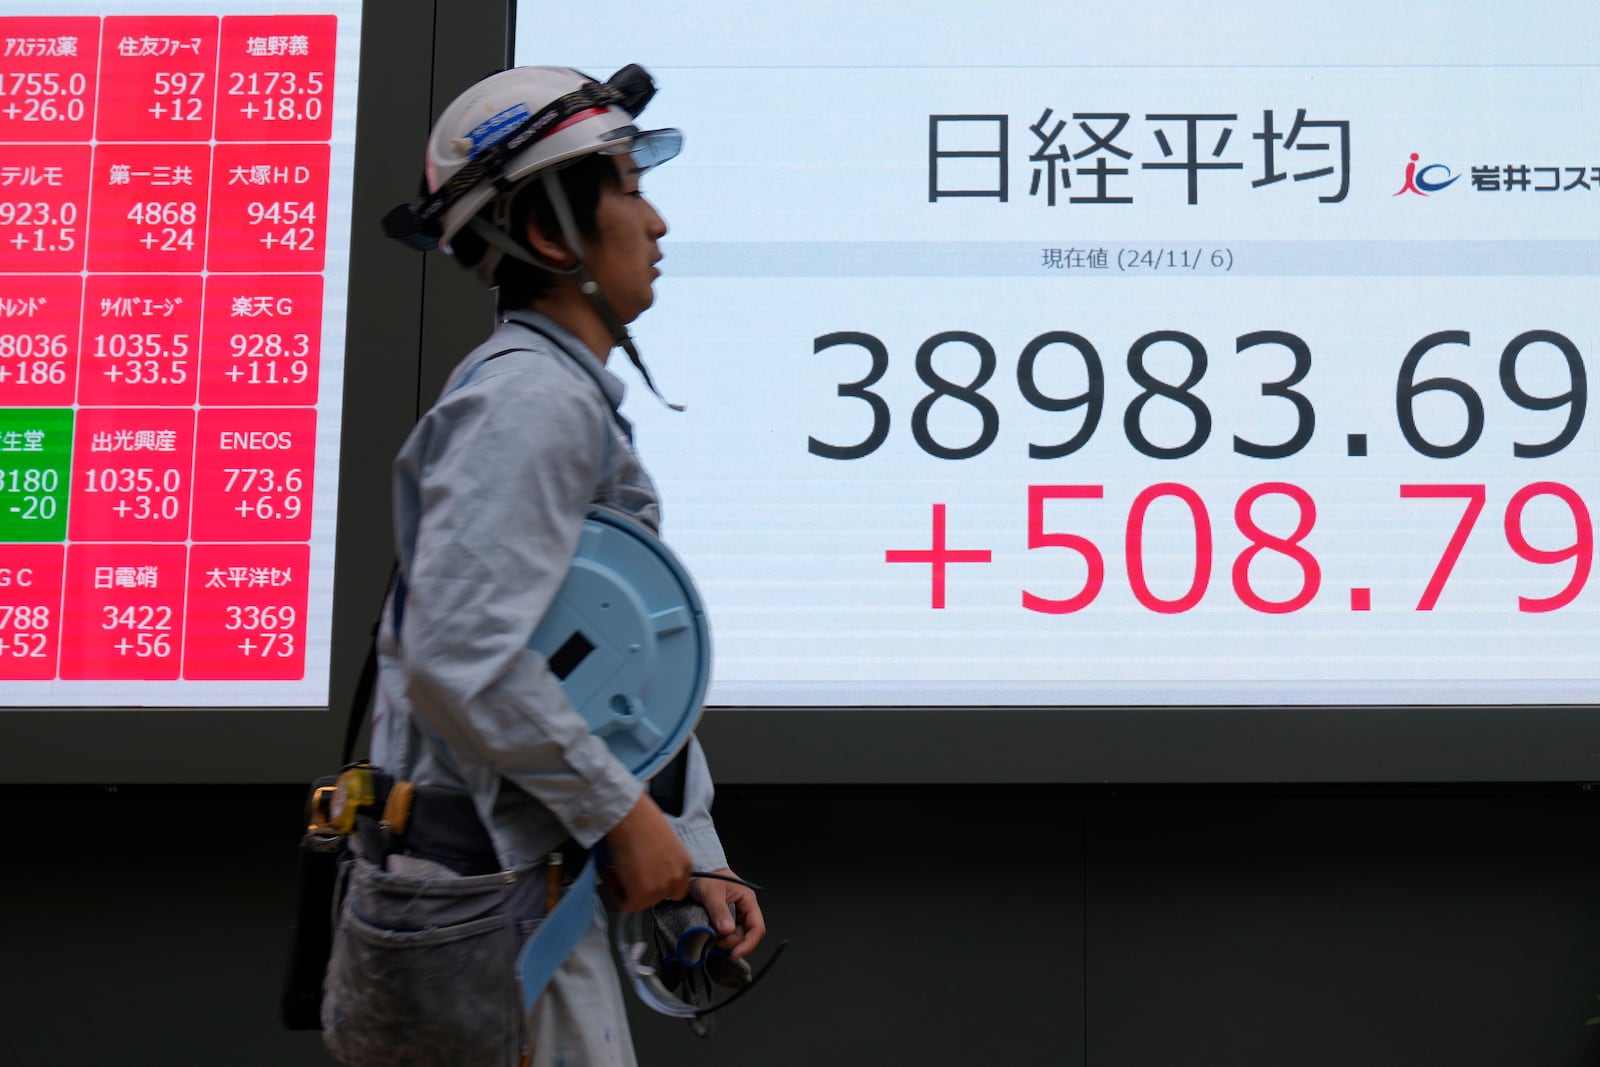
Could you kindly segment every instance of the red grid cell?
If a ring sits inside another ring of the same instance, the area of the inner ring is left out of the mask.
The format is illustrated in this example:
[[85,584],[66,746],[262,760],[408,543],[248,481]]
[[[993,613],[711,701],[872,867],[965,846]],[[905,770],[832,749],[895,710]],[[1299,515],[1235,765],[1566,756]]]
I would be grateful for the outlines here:
[[68,545],[61,638],[61,674],[62,679],[169,680],[178,678],[181,657],[187,550],[185,546],[134,544],[100,545]]
[[331,15],[224,16],[220,42],[216,137],[217,141],[325,141],[331,137],[337,18]]
[[205,141],[212,137],[216,87],[218,24],[217,16],[107,16],[104,21],[101,66],[103,84],[118,87],[116,92],[102,93],[97,108],[96,135],[100,141],[148,142]]
[[196,545],[191,549],[183,677],[204,680],[294,680],[304,676],[309,563],[308,545]]
[[92,175],[92,207],[88,269],[94,272],[198,272],[204,266],[210,148],[203,145],[98,145],[95,150]]
[[0,273],[37,273],[81,271],[85,260],[91,149],[86,145],[6,145],[0,164]]
[[0,680],[47,680],[56,677],[60,640],[64,555],[64,545],[9,545],[0,545]]
[[268,406],[315,405],[317,398],[321,334],[323,278],[320,274],[271,276],[211,275],[206,279],[205,328],[202,341],[200,399],[203,404]]
[[79,363],[80,312],[82,307],[83,279],[77,275],[48,276],[0,276],[0,407],[58,407],[71,405],[75,394]]
[[91,275],[87,281],[78,400],[81,405],[130,406],[192,405],[197,394],[203,283],[199,276],[165,275]]
[[326,208],[328,202],[330,146],[322,145],[217,145],[214,155],[208,269],[215,272],[321,271],[325,260]]
[[199,414],[195,469],[193,537],[194,541],[263,542],[307,541],[310,537],[316,438],[316,411],[310,408],[202,410]]
[[0,143],[37,142],[86,142],[92,134],[100,27],[98,18],[91,17],[10,17],[0,22],[0,117]]
[[194,447],[195,413],[192,408],[111,409],[86,407],[78,412],[75,428],[71,495],[69,499],[68,534],[70,541],[117,542],[168,542],[185,540],[188,534]]

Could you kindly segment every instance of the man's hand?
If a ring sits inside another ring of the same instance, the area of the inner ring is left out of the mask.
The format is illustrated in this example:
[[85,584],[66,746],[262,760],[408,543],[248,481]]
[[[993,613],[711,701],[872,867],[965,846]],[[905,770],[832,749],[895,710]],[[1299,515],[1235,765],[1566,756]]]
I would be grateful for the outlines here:
[[670,824],[647,792],[642,792],[634,807],[605,837],[612,866],[610,875],[617,906],[621,911],[643,911],[667,899],[681,899],[689,895],[691,858]]
[[[733,961],[742,959],[755,949],[766,933],[766,925],[754,891],[744,885],[714,879],[698,878],[693,880],[689,893],[705,908],[718,935],[717,947],[728,950]],[[724,868],[714,873],[737,877],[732,870]]]

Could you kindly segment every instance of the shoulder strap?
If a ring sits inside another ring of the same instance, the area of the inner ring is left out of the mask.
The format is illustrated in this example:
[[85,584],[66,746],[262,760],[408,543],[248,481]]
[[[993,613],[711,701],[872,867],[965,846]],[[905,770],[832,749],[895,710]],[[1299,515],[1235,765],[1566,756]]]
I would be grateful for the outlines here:
[[[379,624],[375,622],[373,626],[366,657],[358,679],[347,718],[340,767],[347,767],[352,763],[356,743],[362,728],[371,712],[377,672],[377,645]],[[398,571],[397,563],[392,568],[387,588],[393,584]]]

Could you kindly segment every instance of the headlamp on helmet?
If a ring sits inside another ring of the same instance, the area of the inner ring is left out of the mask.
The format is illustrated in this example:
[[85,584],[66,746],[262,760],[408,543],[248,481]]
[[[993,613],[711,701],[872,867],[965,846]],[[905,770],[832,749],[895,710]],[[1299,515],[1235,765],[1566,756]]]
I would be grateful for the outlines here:
[[449,240],[483,207],[529,177],[589,154],[631,154],[638,169],[646,170],[677,155],[683,140],[678,130],[640,131],[632,122],[656,92],[652,78],[641,66],[633,63],[601,83],[575,70],[551,67],[519,67],[498,73],[474,85],[448,106],[435,125],[429,139],[427,164],[419,197],[390,211],[383,221],[385,234],[417,250],[449,250]]
[[[664,402],[628,333],[586,267],[581,233],[557,171],[572,161],[595,154],[631,154],[639,172],[677,156],[683,139],[677,130],[640,131],[633,122],[655,93],[654,83],[642,66],[628,65],[602,84],[574,69],[554,67],[518,67],[490,76],[468,89],[445,109],[430,134],[422,192],[417,199],[394,209],[382,220],[386,234],[415,249],[450,251],[455,234],[467,227],[489,247],[471,267],[482,282],[493,287],[504,255],[546,271],[571,275],[617,345],[623,349],[652,392]],[[542,181],[566,242],[576,256],[576,265],[559,267],[537,258],[521,234],[511,233],[510,204],[522,184],[537,177]]]

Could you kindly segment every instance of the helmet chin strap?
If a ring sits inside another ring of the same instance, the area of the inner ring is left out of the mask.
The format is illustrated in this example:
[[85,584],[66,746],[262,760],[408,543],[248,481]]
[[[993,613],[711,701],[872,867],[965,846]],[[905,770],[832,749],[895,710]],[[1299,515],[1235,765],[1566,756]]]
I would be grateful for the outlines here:
[[592,307],[611,336],[614,345],[623,349],[651,392],[667,407],[676,411],[683,411],[685,406],[667,401],[656,386],[624,324],[618,318],[586,266],[586,253],[569,201],[556,171],[546,171],[541,177],[565,239],[577,258],[576,266],[562,272],[574,276],[580,291]]
[[512,198],[508,195],[496,198],[493,223],[478,215],[473,216],[466,225],[489,245],[491,250],[475,268],[481,278],[491,284],[495,270],[502,256],[507,255],[545,271],[572,277],[612,338],[613,344],[623,349],[651,392],[667,407],[676,411],[686,410],[683,405],[667,401],[656,386],[626,328],[619,320],[587,267],[585,248],[568,199],[556,172],[548,171],[539,176],[545,187],[566,241],[577,257],[575,265],[563,268],[545,260],[509,234],[509,206]]

